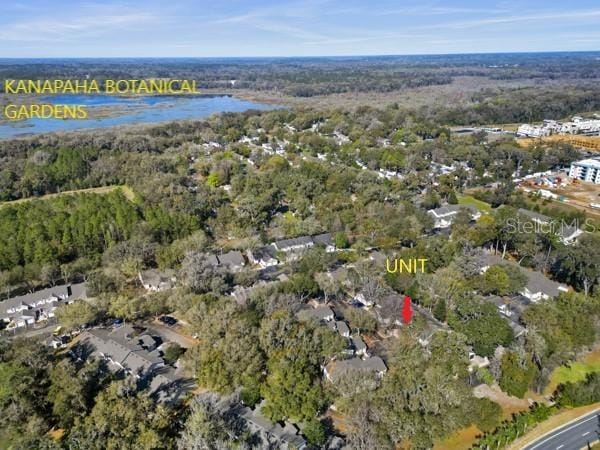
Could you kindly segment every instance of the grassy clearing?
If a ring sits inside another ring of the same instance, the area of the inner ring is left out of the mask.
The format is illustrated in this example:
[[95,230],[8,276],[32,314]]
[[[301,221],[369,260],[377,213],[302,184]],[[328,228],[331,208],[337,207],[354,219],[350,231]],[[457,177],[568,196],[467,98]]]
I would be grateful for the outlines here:
[[472,205],[476,207],[480,211],[486,213],[490,213],[492,210],[491,206],[487,203],[479,200],[469,195],[460,195],[457,196],[459,205]]
[[442,441],[435,444],[434,446],[434,450],[469,450],[476,440],[476,437],[482,433],[476,425],[473,425],[459,430],[455,432]]
[[107,194],[115,191],[120,190],[129,201],[134,202],[136,197],[134,192],[129,186],[123,185],[115,185],[111,186],[108,186],[93,188],[65,191],[37,197],[31,197],[10,201],[0,203],[0,209],[4,206],[16,205],[20,203],[28,202],[34,200],[46,200],[65,195],[72,195],[82,193],[103,194]]
[[555,369],[551,375],[550,382],[545,391],[546,394],[551,394],[560,383],[583,381],[588,373],[596,372],[600,372],[600,347],[594,351],[586,355],[583,359],[584,360],[571,363],[570,367],[562,366]]

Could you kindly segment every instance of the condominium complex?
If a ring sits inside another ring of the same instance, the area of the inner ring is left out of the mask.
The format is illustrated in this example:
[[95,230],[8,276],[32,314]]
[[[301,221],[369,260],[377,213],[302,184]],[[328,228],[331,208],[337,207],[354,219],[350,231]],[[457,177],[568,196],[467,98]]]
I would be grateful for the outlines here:
[[580,134],[593,136],[600,135],[600,119],[596,118],[592,119],[586,119],[575,115],[570,122],[560,122],[553,120],[544,120],[542,125],[538,125],[524,124],[520,126],[517,131],[517,136],[526,137],[543,137],[555,134],[565,135],[566,134]]
[[596,159],[586,159],[581,161],[573,162],[571,165],[569,173],[570,177],[584,181],[600,184],[600,160]]

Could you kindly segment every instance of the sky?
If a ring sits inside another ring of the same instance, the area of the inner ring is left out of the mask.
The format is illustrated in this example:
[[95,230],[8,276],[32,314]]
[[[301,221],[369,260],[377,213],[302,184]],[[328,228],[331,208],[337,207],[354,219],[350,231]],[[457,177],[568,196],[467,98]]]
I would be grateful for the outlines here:
[[275,0],[150,0],[138,1],[116,0],[87,1],[75,0],[0,0],[0,57],[12,58],[35,57],[197,57],[274,56],[383,55],[600,50],[600,2],[596,0],[518,0],[496,1],[455,0],[438,1],[434,0],[313,0],[297,1]]

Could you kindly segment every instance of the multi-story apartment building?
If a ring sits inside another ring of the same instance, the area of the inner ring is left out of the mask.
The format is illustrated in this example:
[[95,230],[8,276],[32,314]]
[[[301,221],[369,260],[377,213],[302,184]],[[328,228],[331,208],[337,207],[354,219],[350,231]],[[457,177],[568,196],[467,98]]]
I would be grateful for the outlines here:
[[573,162],[571,165],[569,173],[569,177],[585,181],[600,184],[600,160],[592,159],[586,159],[581,161]]

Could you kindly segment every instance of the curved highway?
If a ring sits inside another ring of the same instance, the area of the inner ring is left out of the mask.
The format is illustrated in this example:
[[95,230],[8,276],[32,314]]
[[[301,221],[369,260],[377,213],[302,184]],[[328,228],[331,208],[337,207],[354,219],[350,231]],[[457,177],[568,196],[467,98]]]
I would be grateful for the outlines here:
[[586,415],[550,432],[524,448],[524,450],[575,450],[586,449],[590,445],[600,439],[600,408]]

